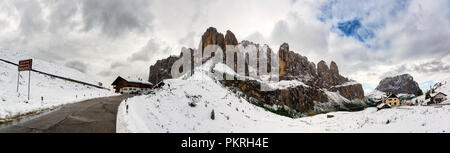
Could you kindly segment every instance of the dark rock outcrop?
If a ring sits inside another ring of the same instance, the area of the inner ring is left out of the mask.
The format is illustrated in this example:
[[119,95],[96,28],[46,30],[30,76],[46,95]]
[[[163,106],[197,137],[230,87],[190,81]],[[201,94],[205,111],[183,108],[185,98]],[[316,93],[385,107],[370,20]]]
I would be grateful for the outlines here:
[[337,64],[333,61],[331,62],[330,67],[329,69],[327,65],[324,61],[320,61],[317,66],[317,70],[318,76],[320,79],[321,84],[319,85],[322,87],[328,88],[334,86],[342,84],[349,81],[348,79],[340,75],[339,72]]
[[225,37],[225,45],[238,45],[238,41],[235,36],[231,31],[227,30]]
[[382,79],[376,89],[377,90],[384,92],[389,92],[395,94],[413,94],[417,96],[420,89],[420,88],[417,82],[415,81],[414,80],[412,76],[408,74],[404,74],[402,75],[395,76],[393,77],[389,77]]
[[165,79],[170,79],[172,78],[171,73],[172,65],[181,57],[177,56],[171,56],[165,59],[159,60],[154,64],[155,65],[150,66],[149,76],[149,80],[147,80],[153,84],[156,84]]
[[330,65],[330,70],[333,76],[334,75],[339,75],[339,70],[337,65],[333,60]]
[[305,113],[314,114],[314,108],[315,102],[323,102],[321,103],[328,102],[327,95],[321,90],[317,88],[311,88],[303,86],[298,86],[290,88],[271,91],[260,91],[261,84],[259,82],[252,80],[243,81],[241,80],[223,80],[221,83],[228,87],[232,87],[237,88],[246,95],[256,99],[261,102],[265,104],[272,105],[286,106],[299,112]]
[[[206,47],[210,45],[215,45],[219,46],[222,50],[225,50],[225,39],[223,34],[218,32],[217,32],[216,28],[211,27],[206,30],[206,31],[202,36],[202,42],[201,40],[202,46],[202,50],[204,53]],[[214,56],[213,54],[212,56]]]
[[306,82],[314,78],[317,78],[315,64],[311,62],[309,62],[307,57],[303,56],[292,51],[289,51],[289,46],[287,43],[283,43],[280,47],[279,52],[279,64],[280,76],[280,80],[293,80],[295,79],[300,80]]
[[[171,56],[165,59],[159,60],[154,64],[155,65],[150,66],[149,73],[149,77],[148,81],[154,84],[160,83],[162,81],[166,79],[171,79],[172,77],[171,73],[172,65],[178,60],[183,58],[183,52],[181,52],[180,55],[176,56]],[[195,58],[194,57],[194,52],[195,50],[191,48],[187,49],[190,51],[191,55],[191,59]],[[191,72],[194,68],[194,62],[192,59],[191,64]],[[183,70],[183,66],[181,66],[179,71],[181,72]]]
[[329,87],[331,84],[331,73],[327,65],[324,61],[320,61],[317,65],[317,72],[319,79],[321,83],[322,84],[318,84],[322,87]]
[[350,84],[352,85],[340,86],[334,86],[329,89],[330,91],[335,92],[339,92],[340,95],[348,99],[349,100],[363,99],[364,97],[364,92],[361,84]]

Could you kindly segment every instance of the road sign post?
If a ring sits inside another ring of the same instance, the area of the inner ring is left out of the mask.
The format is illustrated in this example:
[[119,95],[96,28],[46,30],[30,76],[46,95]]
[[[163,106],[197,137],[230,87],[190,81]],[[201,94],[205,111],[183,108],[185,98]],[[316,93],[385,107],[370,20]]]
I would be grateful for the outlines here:
[[18,75],[17,90],[18,93],[19,89],[19,85],[20,71],[29,71],[28,89],[28,101],[30,98],[30,85],[31,77],[32,63],[32,59],[26,59],[28,60],[23,60],[19,61],[18,68]]
[[19,92],[19,81],[20,75],[20,71],[18,71],[18,75],[17,84],[17,92]]
[[30,87],[31,81],[30,83],[31,79],[30,80],[31,76],[31,70],[29,70],[29,74],[28,87],[28,101],[30,98]]

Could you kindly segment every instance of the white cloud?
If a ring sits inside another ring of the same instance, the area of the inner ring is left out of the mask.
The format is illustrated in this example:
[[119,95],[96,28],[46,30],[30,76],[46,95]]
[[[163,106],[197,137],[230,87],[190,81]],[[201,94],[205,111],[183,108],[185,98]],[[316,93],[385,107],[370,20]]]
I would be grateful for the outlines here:
[[[441,79],[449,74],[445,66],[450,64],[450,45],[450,3],[446,0],[425,1],[421,0],[396,0],[367,1],[351,0],[338,1],[318,0],[284,0],[277,1],[269,0],[182,0],[126,1],[122,0],[106,1],[85,0],[63,1],[44,0],[40,1],[27,1],[5,0],[0,2],[0,47],[26,51],[30,54],[62,65],[75,59],[82,60],[86,67],[86,73],[105,83],[113,81],[115,75],[136,76],[147,78],[149,66],[157,60],[180,52],[181,47],[197,47],[201,34],[210,26],[216,27],[221,33],[231,29],[239,40],[249,39],[258,43],[267,43],[276,51],[282,42],[290,43],[290,49],[308,57],[312,61],[317,63],[319,60],[336,61],[342,74],[363,83],[367,89],[376,87],[381,77],[399,70],[412,74],[418,82]],[[337,23],[357,18],[361,24],[374,33],[374,37],[363,42],[352,37],[344,37],[336,27]],[[414,69],[416,65],[427,64],[428,68]],[[111,69],[111,64],[116,66]]]

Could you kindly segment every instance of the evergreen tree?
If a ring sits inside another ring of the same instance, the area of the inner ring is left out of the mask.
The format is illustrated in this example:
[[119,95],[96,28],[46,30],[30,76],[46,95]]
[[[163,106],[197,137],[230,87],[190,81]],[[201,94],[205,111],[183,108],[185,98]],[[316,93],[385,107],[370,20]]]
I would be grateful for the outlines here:
[[211,119],[214,120],[215,118],[214,108],[211,113]]
[[426,100],[431,98],[430,92],[427,92],[425,96],[425,98]]
[[420,89],[419,89],[417,94],[418,96],[422,96],[423,95],[423,91]]

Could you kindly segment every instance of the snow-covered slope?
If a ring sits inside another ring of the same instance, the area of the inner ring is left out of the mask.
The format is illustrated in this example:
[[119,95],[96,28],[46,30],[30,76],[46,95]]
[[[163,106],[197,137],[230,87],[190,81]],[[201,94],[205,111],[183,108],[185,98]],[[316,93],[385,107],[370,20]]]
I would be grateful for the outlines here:
[[367,97],[373,100],[377,100],[377,101],[381,100],[383,96],[385,96],[386,93],[375,89],[366,96]]
[[1,50],[0,48],[0,59],[3,59],[14,63],[18,63],[19,60],[29,59],[32,58],[33,60],[33,69],[46,72],[47,73],[68,78],[96,85],[99,83],[94,80],[93,80],[85,74],[77,70],[61,66],[45,61],[25,55],[15,51],[5,50]]
[[[433,87],[433,88],[436,94],[437,93],[441,92],[445,94],[450,95],[450,78],[448,78],[437,82]],[[424,94],[413,99],[412,98],[413,103],[414,101],[418,101],[419,104],[426,105],[427,102],[431,100],[430,99],[426,100],[425,97],[426,96],[425,92],[429,91],[427,90],[428,91],[424,91]],[[447,99],[450,99],[450,97],[448,96]]]
[[[28,72],[20,72],[19,92],[17,92],[17,66],[5,63],[0,61],[0,120],[35,111],[68,103],[76,102],[91,98],[114,95],[113,93],[107,90],[87,86],[47,76],[39,73],[31,72],[30,100],[28,101],[27,95],[28,85]],[[33,69],[74,79],[94,84],[96,82],[84,74],[78,71],[73,69],[55,65],[38,59],[33,58]],[[29,57],[13,51],[0,50],[0,58],[16,63],[22,59],[28,59]],[[44,101],[40,101],[42,97]]]
[[446,78],[448,79],[445,79],[435,84],[434,87],[436,93],[440,92],[444,93],[448,95],[450,95],[450,78]]
[[[143,96],[134,97],[125,101],[120,104],[117,119],[117,132],[155,132],[160,133],[173,132],[177,133],[182,132],[222,132],[226,133],[239,132],[450,132],[450,121],[448,117],[450,113],[450,106],[443,106],[438,108],[432,107],[402,107],[377,111],[376,108],[368,108],[359,112],[336,112],[308,117],[294,119],[278,115],[268,111],[261,107],[255,106],[247,101],[240,95],[236,94],[213,79],[206,73],[207,69],[202,68],[191,77],[182,77],[182,79],[172,79],[164,81],[165,85],[157,90],[155,94]],[[214,119],[210,118],[214,109]],[[329,119],[328,115],[335,115]]]

